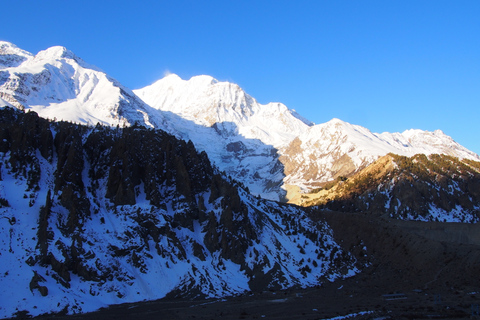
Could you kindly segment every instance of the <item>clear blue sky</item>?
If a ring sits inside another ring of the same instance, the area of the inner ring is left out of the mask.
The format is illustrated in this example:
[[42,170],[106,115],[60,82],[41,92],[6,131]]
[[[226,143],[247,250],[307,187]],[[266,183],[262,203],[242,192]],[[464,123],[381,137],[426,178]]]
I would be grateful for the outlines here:
[[12,42],[21,48],[34,53],[54,45],[65,46],[86,61],[99,67],[133,90],[151,84],[169,71],[187,79],[194,75],[205,74],[237,83],[261,103],[276,101],[284,103],[315,123],[325,122],[334,117],[369,128],[373,132],[399,132],[413,128],[432,131],[439,128],[475,153],[480,153],[480,0],[414,0],[344,1],[340,0],[282,1],[113,1],[15,0],[2,3],[2,23],[0,39]]

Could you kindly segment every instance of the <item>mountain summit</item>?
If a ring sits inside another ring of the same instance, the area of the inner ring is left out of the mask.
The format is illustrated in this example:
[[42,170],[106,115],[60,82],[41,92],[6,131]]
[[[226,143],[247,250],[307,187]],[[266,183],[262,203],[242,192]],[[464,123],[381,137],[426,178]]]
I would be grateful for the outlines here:
[[41,51],[36,56],[22,50],[7,42],[1,42],[0,47],[0,62],[3,66],[0,70],[0,98],[9,104],[21,109],[31,109],[46,118],[70,121],[86,124],[121,125],[131,125],[136,122],[147,123],[151,126],[159,127],[162,120],[161,115],[156,114],[153,120],[149,118],[150,108],[137,97],[128,89],[96,67],[88,64],[64,47],[57,46]]
[[204,75],[192,77],[189,81],[183,80],[176,75],[171,74],[147,87],[134,91],[140,98],[152,107],[159,110],[173,112],[197,124],[210,127],[219,123],[234,123],[238,129],[238,133],[248,139],[260,139],[263,143],[277,147],[288,141],[313,124],[300,116],[280,103],[270,103],[266,105],[261,105],[236,84],[227,82],[221,82],[209,76]]
[[3,41],[0,41],[0,70],[4,68],[13,67],[17,66],[26,60],[31,58],[32,54],[21,49],[11,43]]

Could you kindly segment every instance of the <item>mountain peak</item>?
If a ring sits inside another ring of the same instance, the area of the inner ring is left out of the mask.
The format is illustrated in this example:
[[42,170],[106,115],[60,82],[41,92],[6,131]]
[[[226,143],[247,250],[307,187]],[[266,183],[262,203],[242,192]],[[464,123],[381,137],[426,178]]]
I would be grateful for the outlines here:
[[26,51],[19,48],[14,44],[6,41],[0,41],[0,55],[13,54],[19,54],[27,56],[32,56],[32,54]]
[[180,76],[174,73],[166,73],[164,77],[165,78],[163,78],[159,80],[156,81],[158,81],[166,79],[177,81],[179,80],[183,80]]
[[178,75],[174,73],[167,73],[164,77],[158,80],[151,85],[152,87],[159,86],[163,86],[165,83],[174,85],[180,83],[188,83],[186,82],[194,83],[197,85],[208,86],[220,82],[211,76],[207,75],[200,75],[191,77],[188,81],[183,79]]
[[212,85],[218,83],[219,83],[219,81],[211,76],[207,75],[199,75],[191,78],[190,81],[207,85]]
[[347,123],[337,118],[332,118],[332,119],[324,124],[329,125],[335,125],[335,126],[339,125],[343,125],[347,124]]
[[137,122],[152,126],[157,120],[162,119],[161,115],[146,116],[148,107],[129,90],[97,68],[84,62],[71,51],[62,46],[55,46],[39,52],[34,56],[24,52],[13,45],[2,42],[0,46],[4,49],[0,57],[0,67],[9,68],[5,80],[0,86],[1,105],[5,104],[3,101],[18,108],[27,108],[39,113],[43,117],[53,119],[54,118],[86,124],[94,124],[99,123],[107,125],[133,124]]
[[225,81],[220,81],[209,75],[194,76],[188,80],[182,80],[178,75],[170,74],[162,79],[147,87],[133,91],[153,108],[158,110],[174,112],[189,120],[201,125],[211,126],[215,123],[228,122],[233,123],[241,129],[244,138],[253,139],[258,139],[260,135],[265,138],[264,143],[277,146],[286,142],[299,132],[303,132],[312,123],[303,118],[280,103],[271,103],[262,105],[249,95],[237,84]]
[[36,54],[33,61],[38,62],[43,61],[47,61],[47,63],[51,63],[53,61],[57,61],[65,59],[72,60],[77,64],[82,67],[86,69],[90,69],[96,71],[103,72],[102,70],[95,66],[87,63],[73,52],[62,46],[54,46],[47,49],[41,51]]
[[5,41],[0,41],[0,68],[16,67],[25,61],[29,58],[33,56],[32,54],[19,48],[12,43]]
[[372,133],[366,128],[343,121],[337,118],[332,118],[332,119],[325,123],[316,125],[312,127],[312,132],[315,132],[319,130],[323,131],[332,132],[361,132],[362,135],[368,135]]
[[35,57],[37,59],[59,59],[64,58],[68,59],[79,60],[79,59],[73,52],[62,46],[54,46],[44,50],[40,51]]

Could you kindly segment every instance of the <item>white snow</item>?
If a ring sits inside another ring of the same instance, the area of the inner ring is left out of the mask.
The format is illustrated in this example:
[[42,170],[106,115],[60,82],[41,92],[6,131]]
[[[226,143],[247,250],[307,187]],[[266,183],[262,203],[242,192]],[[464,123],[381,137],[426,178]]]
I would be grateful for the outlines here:
[[[361,126],[349,124],[338,119],[333,119],[327,123],[314,125],[280,103],[260,104],[235,84],[219,81],[209,76],[198,76],[185,81],[173,73],[147,87],[133,91],[154,109],[171,112],[181,118],[180,125],[174,125],[181,133],[182,138],[192,140],[200,150],[205,150],[216,165],[247,185],[253,193],[260,194],[266,198],[275,199],[281,189],[268,190],[269,181],[282,185],[283,183],[296,185],[307,191],[314,182],[324,182],[334,178],[329,170],[340,155],[348,155],[357,168],[370,163],[390,152],[401,155],[412,156],[419,153],[429,154],[436,153],[446,154],[480,161],[478,155],[466,149],[438,130],[434,132],[415,130],[408,130],[403,133],[373,133]],[[294,155],[297,170],[286,176],[272,166],[279,157],[285,154],[288,144],[298,138],[301,142],[302,153]],[[241,142],[245,148],[239,154],[226,151],[227,145],[232,142]],[[304,177],[304,172],[308,172],[312,166],[320,168],[320,176],[308,181]]]
[[[302,152],[294,155],[294,161],[298,164],[296,172],[284,179],[284,183],[301,186],[306,191],[312,188],[305,183],[314,181],[305,181],[302,174],[313,166],[323,168],[322,175],[318,177],[318,181],[324,182],[334,179],[333,173],[329,171],[340,156],[347,155],[358,169],[389,153],[412,157],[416,154],[444,154],[480,161],[480,157],[457,143],[451,138],[439,130],[432,132],[417,130],[408,130],[403,133],[374,133],[363,127],[347,123],[338,119],[333,119],[326,123],[313,126],[297,138],[301,143]],[[285,152],[288,148],[282,148],[279,153]]]
[[0,70],[5,69],[3,68],[13,67],[17,66],[26,60],[31,58],[32,54],[19,48],[13,44],[5,41],[0,41]]
[[52,119],[70,121],[77,123],[94,125],[98,123],[111,126],[122,125],[130,125],[137,121],[144,124],[146,113],[151,126],[160,127],[164,119],[160,113],[152,114],[147,106],[129,90],[97,68],[88,64],[63,47],[53,47],[34,55],[25,55],[26,60],[19,65],[3,69],[8,73],[8,81],[0,86],[0,93],[10,97],[9,103],[18,107],[22,106],[35,111],[43,117]]

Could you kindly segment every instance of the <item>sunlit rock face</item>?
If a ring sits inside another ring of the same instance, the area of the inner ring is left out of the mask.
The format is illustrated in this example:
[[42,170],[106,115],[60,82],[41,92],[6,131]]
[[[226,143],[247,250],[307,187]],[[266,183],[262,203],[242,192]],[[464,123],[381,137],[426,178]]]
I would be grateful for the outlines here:
[[332,210],[347,212],[354,212],[405,220],[452,222],[477,223],[480,219],[480,162],[443,155],[419,155],[408,157],[388,154],[349,178],[343,177],[320,188],[302,197],[299,201],[302,205],[309,206],[315,205]]

